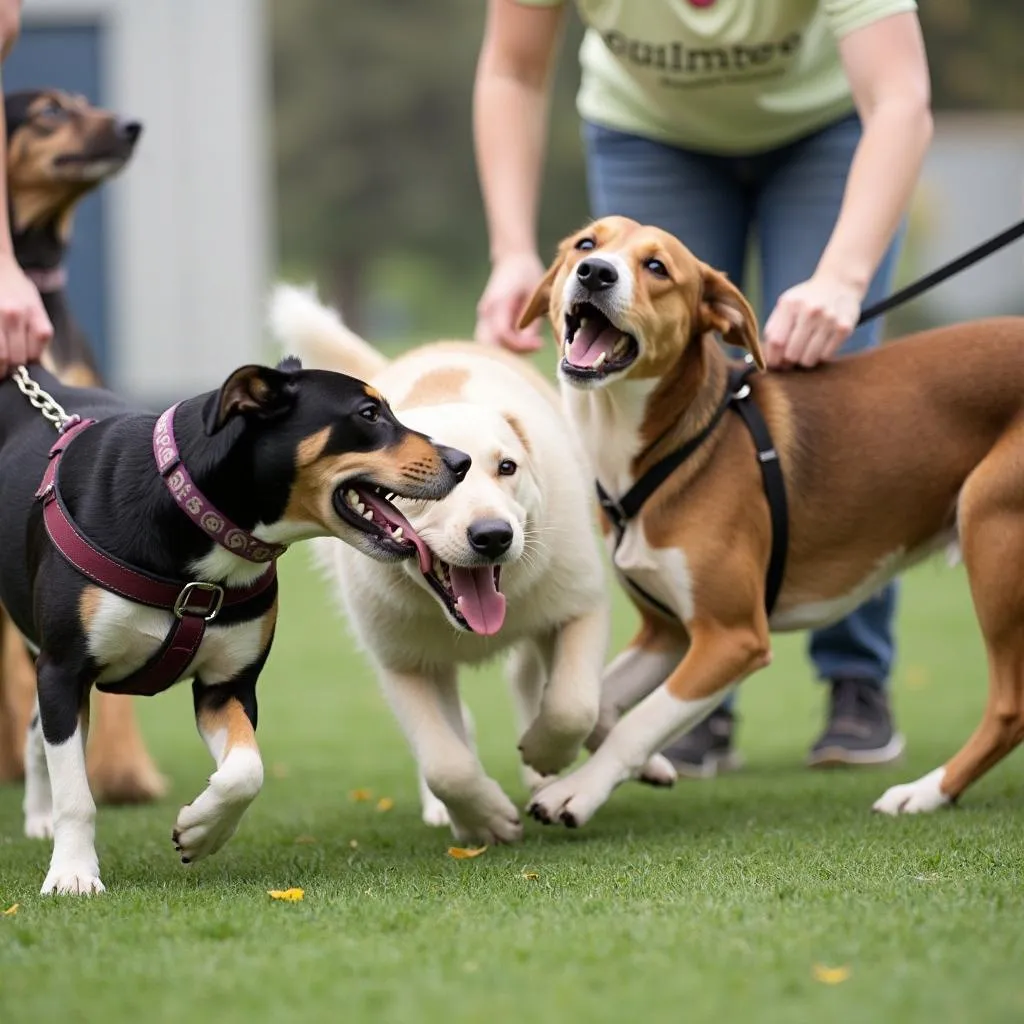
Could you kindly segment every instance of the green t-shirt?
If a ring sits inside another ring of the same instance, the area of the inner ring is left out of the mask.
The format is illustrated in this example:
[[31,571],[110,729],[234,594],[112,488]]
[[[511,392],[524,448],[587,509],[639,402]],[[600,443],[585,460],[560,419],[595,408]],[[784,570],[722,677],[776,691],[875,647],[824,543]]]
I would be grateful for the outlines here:
[[[913,0],[575,0],[587,29],[580,53],[582,80],[576,104],[582,118],[614,129],[699,150],[722,154],[752,153],[780,146],[837,120],[854,110],[851,92],[838,55],[836,39],[891,14],[917,10]],[[530,6],[559,6],[566,0],[517,0]]]

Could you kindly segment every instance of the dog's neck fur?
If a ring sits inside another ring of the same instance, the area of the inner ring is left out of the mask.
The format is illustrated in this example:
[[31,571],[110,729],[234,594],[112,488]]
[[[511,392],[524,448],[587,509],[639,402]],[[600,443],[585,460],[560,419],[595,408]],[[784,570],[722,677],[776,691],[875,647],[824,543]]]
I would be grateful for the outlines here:
[[622,497],[653,464],[700,432],[710,420],[722,399],[729,365],[715,336],[708,333],[692,341],[669,373],[661,379],[620,380],[598,389],[581,391],[563,382],[562,386],[568,409],[600,483],[614,497]]

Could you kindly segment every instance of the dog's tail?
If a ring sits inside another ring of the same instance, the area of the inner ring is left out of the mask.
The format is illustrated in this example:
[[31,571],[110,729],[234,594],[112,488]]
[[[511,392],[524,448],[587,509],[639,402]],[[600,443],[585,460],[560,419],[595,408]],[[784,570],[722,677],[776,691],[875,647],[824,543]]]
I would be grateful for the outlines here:
[[388,359],[344,325],[338,311],[320,302],[314,286],[301,287],[280,283],[271,292],[268,310],[268,327],[286,354],[298,356],[306,368],[334,370],[364,380],[370,379],[386,367]]

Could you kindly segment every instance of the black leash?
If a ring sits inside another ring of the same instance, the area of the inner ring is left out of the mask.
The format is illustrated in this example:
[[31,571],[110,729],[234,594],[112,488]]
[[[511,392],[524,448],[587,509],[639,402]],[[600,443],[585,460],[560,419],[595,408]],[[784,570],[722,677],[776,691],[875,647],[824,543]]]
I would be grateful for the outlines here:
[[1024,220],[1021,221],[936,270],[894,293],[885,299],[869,307],[861,313],[857,327],[907,302],[1020,238],[1024,235]]
[[[730,368],[724,396],[706,426],[680,448],[661,459],[644,474],[621,499],[613,499],[598,482],[596,487],[599,503],[616,531],[616,550],[621,543],[629,520],[633,519],[662,483],[706,441],[728,408],[740,415],[754,441],[771,519],[772,545],[765,586],[765,607],[770,616],[781,589],[788,548],[788,508],[785,486],[780,464],[768,427],[756,403],[750,400],[751,388],[747,379],[756,369],[751,361],[741,366]],[[678,614],[622,573],[623,577],[632,589],[646,601],[670,618],[676,619]]]

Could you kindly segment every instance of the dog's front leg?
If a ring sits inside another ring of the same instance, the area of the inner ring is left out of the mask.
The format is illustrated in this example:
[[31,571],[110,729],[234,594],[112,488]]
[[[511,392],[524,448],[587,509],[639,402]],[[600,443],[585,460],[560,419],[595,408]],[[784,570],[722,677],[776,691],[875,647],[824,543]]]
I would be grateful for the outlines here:
[[255,734],[257,719],[256,682],[266,656],[266,651],[258,663],[230,682],[207,686],[199,677],[192,683],[197,728],[217,765],[206,789],[191,803],[181,808],[171,836],[183,863],[191,863],[217,852],[234,833],[243,815],[262,787],[264,772]]
[[713,622],[692,625],[690,649],[668,679],[620,720],[588,762],[572,774],[543,788],[534,796],[527,810],[544,824],[559,821],[572,828],[586,823],[620,783],[639,774],[652,756],[672,740],[704,719],[725,697],[735,684],[770,661],[767,627],[725,628]]
[[[40,730],[52,797],[52,823],[54,842],[49,870],[41,890],[42,894],[86,895],[103,892],[95,844],[95,804],[89,788],[85,762],[85,744],[87,732],[88,686],[72,669],[56,664],[42,654],[37,662],[38,680],[39,722],[31,728]],[[34,754],[38,748],[38,736],[32,735],[29,742]],[[37,790],[35,795],[43,799],[43,791]]]
[[468,740],[453,668],[428,673],[409,673],[381,669],[379,673],[383,690],[396,715],[412,749],[427,786],[447,807],[453,833],[459,841],[491,844],[516,842],[521,838],[522,826],[516,808],[496,782],[488,777]]
[[602,601],[598,607],[562,625],[543,651],[548,660],[547,681],[541,693],[539,709],[532,723],[522,736],[519,747],[524,763],[542,775],[555,774],[573,763],[597,723],[601,694],[601,676],[608,643],[609,617],[607,605]]

